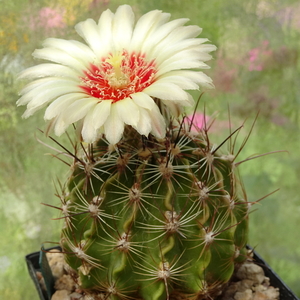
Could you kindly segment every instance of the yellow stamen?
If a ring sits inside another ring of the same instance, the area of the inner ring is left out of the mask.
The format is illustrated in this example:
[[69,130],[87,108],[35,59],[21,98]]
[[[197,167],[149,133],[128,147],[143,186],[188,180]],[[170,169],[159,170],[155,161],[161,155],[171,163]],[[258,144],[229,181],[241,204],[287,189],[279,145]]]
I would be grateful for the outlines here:
[[110,54],[108,58],[104,61],[112,66],[112,68],[106,75],[106,79],[107,79],[110,86],[118,89],[123,88],[127,86],[129,82],[129,78],[127,73],[124,70],[124,65],[122,65],[124,61],[124,58],[126,61],[126,57],[120,52],[114,54]]
[[108,58],[105,61],[111,65],[113,67],[115,76],[118,78],[122,76],[123,74],[121,67],[124,56],[120,53],[116,53],[118,54],[110,54]]

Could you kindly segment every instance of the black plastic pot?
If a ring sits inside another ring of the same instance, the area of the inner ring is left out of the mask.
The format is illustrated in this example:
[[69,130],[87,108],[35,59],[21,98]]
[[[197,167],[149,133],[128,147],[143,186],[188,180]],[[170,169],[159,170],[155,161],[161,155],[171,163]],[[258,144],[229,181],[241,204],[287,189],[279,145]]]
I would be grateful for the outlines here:
[[39,260],[40,256],[40,252],[36,252],[26,255],[25,259],[27,264],[27,266],[30,276],[32,279],[34,283],[38,293],[41,300],[49,300],[51,296],[50,294],[50,297],[48,297],[47,292],[43,289],[42,289],[37,273],[40,272],[41,272],[40,262]]
[[[37,289],[40,299],[41,300],[50,300],[54,292],[54,280],[45,254],[45,250],[43,249],[40,251],[29,254],[25,257],[27,264],[29,273]],[[271,285],[276,288],[279,288],[280,292],[280,300],[300,300],[296,296],[291,290],[280,278],[260,256],[253,250],[254,258],[255,263],[256,263],[263,268],[265,272],[265,276],[269,277]],[[41,287],[37,274],[37,272],[41,272],[44,278],[45,284],[48,291],[44,291]],[[58,247],[54,247],[46,250],[47,251],[51,249],[61,249]]]
[[253,249],[255,263],[256,263],[264,269],[265,275],[265,276],[270,278],[270,285],[276,288],[279,288],[280,294],[280,300],[299,300],[299,299],[291,290],[281,279],[271,268]]

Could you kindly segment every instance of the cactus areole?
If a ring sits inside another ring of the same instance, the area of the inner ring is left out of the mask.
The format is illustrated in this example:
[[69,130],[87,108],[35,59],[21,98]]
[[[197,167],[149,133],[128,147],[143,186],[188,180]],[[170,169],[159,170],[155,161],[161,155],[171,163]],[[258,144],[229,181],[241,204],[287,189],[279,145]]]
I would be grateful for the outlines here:
[[153,300],[186,299],[213,299],[232,276],[235,265],[244,261],[247,257],[245,246],[247,241],[249,204],[237,173],[236,156],[231,150],[227,154],[211,143],[206,124],[196,130],[192,120],[181,118],[182,107],[192,105],[191,95],[185,90],[213,87],[211,79],[197,69],[209,68],[204,62],[210,59],[209,52],[215,50],[215,46],[203,43],[207,40],[196,38],[202,30],[197,26],[184,26],[188,19],[169,20],[170,15],[159,11],[152,11],[144,15],[134,24],[134,15],[130,6],[124,5],[118,8],[114,15],[109,9],[101,15],[98,24],[90,19],[77,25],[76,30],[88,44],[58,39],[46,39],[43,49],[34,51],[35,57],[52,61],[25,70],[19,77],[35,79],[22,90],[19,105],[27,104],[26,117],[48,104],[44,118],[49,121],[47,132],[53,130],[58,135],[62,134],[70,124],[75,123],[80,136],[74,149],[66,154],[73,157],[69,177],[60,196],[62,217],[64,221],[60,243],[72,276],[78,285],[90,299],[134,299]]

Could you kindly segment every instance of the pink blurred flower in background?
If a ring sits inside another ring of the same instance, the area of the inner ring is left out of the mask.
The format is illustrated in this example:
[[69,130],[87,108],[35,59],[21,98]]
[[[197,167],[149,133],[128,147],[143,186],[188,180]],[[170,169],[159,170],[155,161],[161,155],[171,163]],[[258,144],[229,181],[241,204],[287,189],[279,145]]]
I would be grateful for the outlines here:
[[42,7],[37,13],[33,14],[26,14],[29,16],[27,20],[28,25],[29,23],[29,28],[33,31],[42,30],[46,31],[46,34],[52,34],[53,32],[54,31],[58,29],[62,29],[66,27],[66,23],[64,19],[65,11],[65,9],[61,8]]
[[266,40],[262,42],[262,43],[260,46],[252,49],[248,52],[249,58],[249,71],[262,71],[264,68],[264,64],[267,59],[272,55],[272,50],[269,49],[269,41]]
[[55,28],[64,28],[66,25],[63,19],[63,15],[64,15],[63,9],[55,9],[48,7],[43,7],[39,12],[39,18],[42,26],[48,29]]
[[207,124],[209,120],[209,117],[204,115],[203,113],[197,112],[194,114],[188,115],[185,120],[185,122],[187,125],[189,127],[192,121],[193,124],[191,128],[191,132],[196,133],[200,130],[205,128],[205,124]]
[[[219,133],[224,129],[228,129],[229,125],[228,121],[216,120],[216,115],[219,113],[215,112],[210,116],[208,116],[200,112],[196,112],[195,114],[191,114],[186,117],[185,119],[185,123],[188,130],[191,127],[190,131],[190,132],[195,134],[202,130],[207,130],[210,132]],[[191,121],[192,123],[192,127],[191,125]]]

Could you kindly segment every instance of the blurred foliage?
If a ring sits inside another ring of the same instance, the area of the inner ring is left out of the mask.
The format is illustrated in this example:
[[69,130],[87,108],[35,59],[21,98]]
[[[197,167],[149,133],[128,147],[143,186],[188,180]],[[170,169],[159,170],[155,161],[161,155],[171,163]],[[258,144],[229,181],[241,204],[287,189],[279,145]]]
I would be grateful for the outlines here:
[[[42,41],[49,36],[80,40],[74,29],[74,24],[87,18],[98,19],[102,11],[109,8],[113,11],[121,4],[130,4],[138,17],[151,9],[159,9],[171,13],[172,18],[190,18],[190,24],[197,24],[204,29],[202,35],[218,46],[213,62],[208,63],[213,67],[206,72],[213,78],[216,89],[205,93],[199,106],[201,112],[205,101],[206,113],[210,115],[218,111],[220,121],[228,119],[228,106],[232,128],[236,128],[248,119],[237,140],[238,145],[245,138],[258,111],[260,112],[256,124],[247,144],[236,161],[242,161],[254,154],[258,155],[277,150],[285,150],[289,153],[277,153],[244,162],[240,168],[248,194],[248,200],[259,202],[252,208],[257,210],[251,214],[251,231],[250,242],[292,289],[300,296],[299,278],[300,250],[298,225],[300,221],[299,177],[300,171],[300,162],[298,151],[300,144],[300,67],[299,63],[300,45],[300,26],[299,21],[300,5],[298,0],[226,0],[150,0],[146,1],[134,0],[123,1],[117,0],[13,0],[1,1],[0,20],[0,188],[0,222],[2,230],[2,246],[0,252],[0,294],[4,299],[25,300],[37,299],[37,295],[26,269],[24,258],[25,254],[38,250],[42,241],[58,241],[60,222],[49,220],[58,216],[60,212],[41,206],[40,202],[58,205],[59,201],[54,195],[56,176],[63,180],[67,168],[55,158],[43,155],[49,151],[45,146],[37,142],[37,138],[55,146],[36,129],[45,127],[42,112],[26,120],[21,119],[23,108],[17,109],[15,105],[22,84],[16,80],[17,73],[26,67],[36,64],[31,55],[34,49],[41,47]],[[262,201],[258,200],[277,189],[281,189]],[[216,133],[216,138],[220,143],[224,137]],[[192,92],[196,100],[200,92]]]

